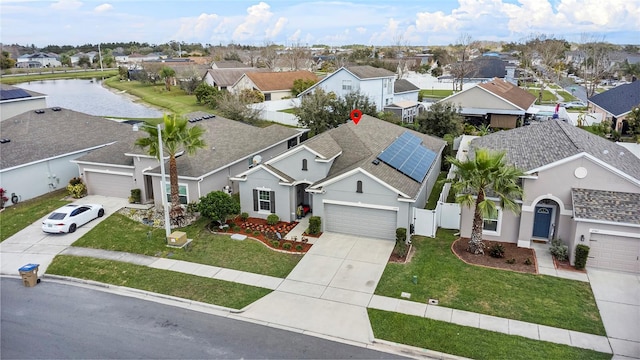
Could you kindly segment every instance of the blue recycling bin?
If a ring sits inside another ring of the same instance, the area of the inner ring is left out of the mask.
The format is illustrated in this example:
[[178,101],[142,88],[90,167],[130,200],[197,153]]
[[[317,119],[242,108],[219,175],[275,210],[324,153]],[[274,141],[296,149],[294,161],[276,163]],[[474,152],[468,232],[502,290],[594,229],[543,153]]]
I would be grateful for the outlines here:
[[39,281],[37,274],[39,266],[39,264],[27,264],[18,269],[22,279],[25,287],[34,287]]

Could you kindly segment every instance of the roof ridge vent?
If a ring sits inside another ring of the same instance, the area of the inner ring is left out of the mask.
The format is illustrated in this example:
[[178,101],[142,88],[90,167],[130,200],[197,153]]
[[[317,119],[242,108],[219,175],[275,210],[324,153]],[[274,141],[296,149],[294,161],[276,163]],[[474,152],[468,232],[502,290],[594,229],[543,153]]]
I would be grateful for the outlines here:
[[33,111],[37,114],[44,114],[45,112],[45,110],[41,109]]
[[59,107],[53,107],[52,110],[53,111],[57,112],[63,110]]

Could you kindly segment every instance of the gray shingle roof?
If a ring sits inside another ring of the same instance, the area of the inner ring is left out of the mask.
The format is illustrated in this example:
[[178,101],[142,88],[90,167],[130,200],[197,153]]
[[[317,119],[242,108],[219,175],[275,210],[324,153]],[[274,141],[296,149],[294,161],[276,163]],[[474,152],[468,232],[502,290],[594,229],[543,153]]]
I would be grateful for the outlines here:
[[629,224],[640,224],[640,193],[632,193],[609,191],[595,190],[574,188],[572,191],[572,200],[575,219],[584,219],[604,221]]
[[471,148],[486,148],[494,150],[505,150],[508,162],[526,172],[580,153],[585,152],[635,178],[640,180],[640,160],[626,149],[608,140],[561,121],[550,120],[539,124],[534,124],[506,131],[501,131],[474,139],[471,143]]
[[634,107],[640,105],[640,81],[635,81],[629,84],[623,84],[601,93],[593,96],[587,100],[591,102],[615,116],[620,116],[630,111]]
[[315,183],[317,184],[323,182],[359,167],[381,180],[412,198],[418,195],[421,184],[417,182],[383,162],[375,166],[372,162],[381,152],[399,136],[407,130],[422,139],[425,146],[439,155],[446,142],[441,139],[413,131],[364,114],[362,118],[357,125],[350,121],[338,127],[325,132],[313,138],[316,142],[336,143],[342,151],[341,155],[335,160],[327,177]]
[[0,145],[0,170],[44,159],[67,154],[118,141],[133,141],[135,134],[131,130],[131,125],[119,123],[111,120],[66,109],[55,111],[48,107],[40,114],[30,111],[15,116],[2,122],[0,129],[0,138],[10,139],[12,141]]
[[360,79],[375,78],[384,77],[395,76],[395,73],[383,68],[378,68],[368,65],[361,66],[349,66],[345,68],[352,73]]
[[405,79],[396,79],[394,83],[394,93],[400,93],[414,91],[419,91],[420,89],[412,83],[409,81]]
[[[276,124],[263,128],[253,126],[240,122],[216,116],[215,118],[207,119],[195,123],[189,126],[202,126],[205,130],[203,137],[207,148],[200,149],[192,156],[183,155],[177,158],[178,171],[180,176],[196,178],[234,162],[247,157],[257,152],[294,137],[300,134],[299,130]],[[196,112],[185,115],[188,119],[202,116],[208,114],[203,112]],[[146,154],[142,148],[135,148],[134,153]],[[159,167],[151,171],[159,173]]]
[[232,85],[236,82],[241,78],[243,74],[250,72],[267,71],[267,69],[245,68],[224,68],[222,69],[208,69],[207,71],[213,79],[216,85],[222,87],[227,87]]

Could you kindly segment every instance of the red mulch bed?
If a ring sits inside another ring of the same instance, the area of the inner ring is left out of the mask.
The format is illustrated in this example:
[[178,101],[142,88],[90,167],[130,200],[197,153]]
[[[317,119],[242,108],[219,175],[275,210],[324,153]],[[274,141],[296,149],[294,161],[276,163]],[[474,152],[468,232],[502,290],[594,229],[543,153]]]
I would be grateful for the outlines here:
[[573,266],[572,266],[568,260],[564,261],[558,261],[555,257],[551,257],[553,258],[554,265],[556,269],[560,269],[564,270],[577,272],[586,273],[586,269],[580,270],[577,269]]
[[[296,253],[305,253],[313,246],[307,242],[302,242],[300,238],[295,242],[291,240],[284,240],[284,238],[299,222],[279,222],[274,225],[268,225],[265,219],[249,217],[245,222],[239,217],[235,218],[235,219],[227,221],[228,226],[234,224],[241,229],[236,233],[247,235],[250,238],[260,241],[268,247],[272,249],[283,250],[283,246],[286,242],[292,244],[291,247],[288,251]],[[283,240],[278,241],[279,245],[276,249],[273,245],[273,241],[277,238],[272,237],[275,232],[279,232]],[[296,247],[297,245],[301,245],[302,249],[297,251]],[[232,229],[228,229],[224,232],[233,233]]]
[[[515,271],[518,272],[537,274],[537,263],[534,249],[522,248],[517,247],[517,244],[484,240],[485,248],[485,255],[476,255],[467,251],[469,238],[460,238],[452,244],[451,249],[455,255],[466,263],[474,265]],[[503,258],[494,258],[489,255],[489,250],[493,245],[498,243],[501,244],[505,250]],[[526,265],[525,262],[528,257],[532,263],[531,265]],[[511,264],[507,263],[506,260],[515,259],[515,263]]]

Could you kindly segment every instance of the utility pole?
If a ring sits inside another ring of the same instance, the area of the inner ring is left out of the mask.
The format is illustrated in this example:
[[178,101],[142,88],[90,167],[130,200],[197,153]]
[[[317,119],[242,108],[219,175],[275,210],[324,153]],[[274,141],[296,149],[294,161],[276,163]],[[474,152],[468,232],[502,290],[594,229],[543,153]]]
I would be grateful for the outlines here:
[[101,71],[104,71],[103,66],[103,64],[101,52],[100,43],[98,45],[99,54],[99,58],[100,62]]

